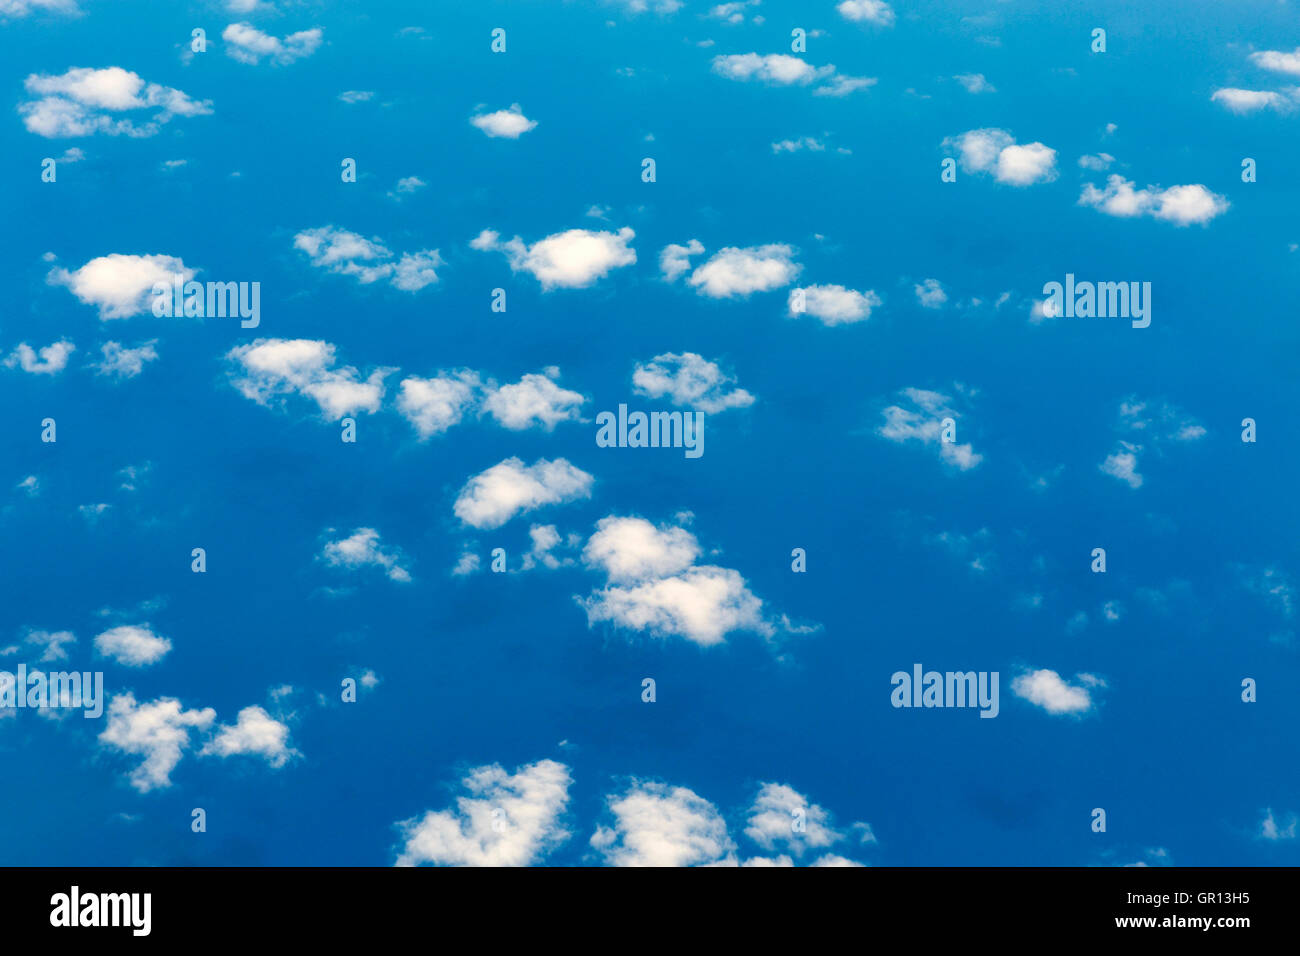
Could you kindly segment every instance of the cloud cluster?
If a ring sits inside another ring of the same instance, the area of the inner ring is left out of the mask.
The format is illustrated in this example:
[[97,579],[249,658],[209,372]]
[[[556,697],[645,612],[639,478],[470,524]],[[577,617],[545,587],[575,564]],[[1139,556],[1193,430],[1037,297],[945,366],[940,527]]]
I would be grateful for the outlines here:
[[404,583],[411,581],[411,575],[403,565],[403,558],[399,551],[382,546],[380,534],[374,529],[364,527],[353,530],[352,535],[325,543],[320,557],[328,566],[349,569],[376,567],[383,569],[390,580]]
[[652,398],[668,397],[674,405],[696,409],[709,414],[715,414],[730,408],[742,408],[753,404],[755,397],[744,389],[730,387],[736,380],[722,371],[718,365],[695,353],[688,352],[680,354],[668,353],[655,356],[650,362],[637,365],[632,376],[635,393]]
[[228,56],[240,62],[255,65],[265,59],[274,64],[284,65],[313,54],[321,45],[323,32],[319,27],[293,33],[281,38],[265,33],[245,22],[229,24],[222,33]]
[[98,134],[148,137],[156,134],[161,126],[177,116],[190,117],[212,113],[211,101],[196,101],[180,90],[144,81],[139,75],[119,67],[101,68],[72,68],[61,75],[32,74],[25,79],[24,88],[36,98],[21,102],[17,108],[28,131],[49,138],[88,136]]
[[466,369],[440,372],[429,378],[411,376],[401,380],[397,408],[416,430],[423,441],[460,423],[470,411],[477,410],[479,416],[489,416],[507,429],[518,431],[538,426],[548,432],[563,422],[580,420],[582,406],[588,399],[580,393],[557,385],[558,369],[551,366],[541,374],[525,374],[518,383],[501,385],[490,379],[485,381],[478,372]]
[[684,528],[671,526],[657,527],[641,517],[610,516],[600,520],[584,551],[584,562],[607,575],[608,585],[577,601],[586,611],[589,626],[605,621],[630,630],[644,631],[655,637],[679,636],[705,647],[722,643],[730,632],[749,631],[771,638],[778,629],[764,617],[762,601],[750,591],[744,578],[736,570],[694,563],[701,553],[696,537]]
[[47,277],[48,284],[66,286],[79,301],[98,308],[100,320],[123,319],[151,310],[152,291],[156,283],[163,283],[170,287],[176,275],[182,276],[184,282],[192,281],[198,270],[187,267],[180,258],[166,255],[133,255],[116,253],[92,259],[76,270],[69,270],[59,267],[52,269]]
[[416,292],[439,281],[436,270],[444,263],[437,249],[425,249],[397,256],[378,238],[367,239],[360,235],[331,225],[302,231],[294,237],[294,246],[308,256],[312,265],[336,274],[353,276],[363,285],[386,279],[391,286],[401,291]]
[[909,387],[899,391],[903,403],[886,407],[882,412],[885,422],[877,431],[881,436],[896,443],[917,442],[927,445],[936,445],[943,461],[965,472],[975,467],[982,461],[982,455],[974,452],[971,443],[958,444],[954,441],[944,441],[945,420],[951,419],[955,426],[960,416],[954,409],[950,397],[938,392]]
[[1012,134],[1005,130],[996,128],[982,128],[968,131],[957,136],[945,139],[943,145],[958,150],[960,166],[967,172],[991,174],[999,182],[1018,187],[1053,181],[1057,178],[1056,151],[1039,142],[1018,144]]
[[[769,291],[792,284],[802,267],[792,259],[796,250],[785,244],[767,244],[754,247],[724,247],[692,271],[686,282],[699,294],[711,298],[743,298],[755,293]],[[673,282],[691,269],[689,258],[703,253],[706,249],[699,240],[692,239],[686,245],[670,244],[663,249],[660,258],[661,271],[666,281]]]
[[814,95],[841,97],[861,89],[869,88],[877,82],[876,78],[859,77],[838,73],[833,63],[817,68],[799,57],[786,54],[773,54],[761,55],[755,52],[741,54],[719,55],[712,59],[712,70],[720,76],[737,81],[756,81],[773,86],[805,86],[819,84],[814,90]]
[[275,398],[297,393],[316,402],[324,418],[333,422],[360,411],[374,414],[379,408],[384,391],[383,380],[392,369],[376,369],[363,381],[358,371],[350,366],[336,367],[336,347],[326,341],[301,339],[258,339],[252,343],[232,349],[225,357],[235,368],[231,382],[244,396],[263,405],[270,405]]
[[1107,215],[1120,218],[1131,218],[1149,216],[1181,227],[1193,224],[1206,224],[1226,211],[1231,205],[1226,198],[1199,184],[1173,186],[1165,189],[1153,185],[1138,190],[1134,183],[1117,174],[1108,176],[1104,189],[1090,183],[1085,184],[1077,205],[1092,207]]

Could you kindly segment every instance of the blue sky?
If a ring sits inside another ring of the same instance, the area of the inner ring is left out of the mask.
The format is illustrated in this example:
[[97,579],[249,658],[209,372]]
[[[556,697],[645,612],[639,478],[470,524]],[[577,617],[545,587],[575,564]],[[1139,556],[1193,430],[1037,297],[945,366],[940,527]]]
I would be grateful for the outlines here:
[[[106,713],[0,709],[6,864],[453,864],[1280,865],[1297,859],[1296,695],[1295,302],[1300,36],[1293,2],[1103,4],[1046,13],[1037,4],[623,0],[414,2],[0,0],[5,99],[0,334],[0,519],[4,588],[0,670],[102,671]],[[892,674],[924,670],[998,673],[1001,709],[892,707]],[[597,415],[619,409],[703,414],[704,450],[598,446]],[[1045,284],[1081,281],[1150,284],[1150,323],[1050,314]],[[259,283],[258,325],[227,316],[155,316],[154,281]]]

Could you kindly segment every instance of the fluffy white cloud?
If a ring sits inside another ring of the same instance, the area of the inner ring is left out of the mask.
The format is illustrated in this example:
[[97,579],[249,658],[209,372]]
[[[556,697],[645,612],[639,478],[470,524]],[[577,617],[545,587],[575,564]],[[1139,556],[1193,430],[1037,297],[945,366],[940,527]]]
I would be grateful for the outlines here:
[[1300,76],[1300,47],[1291,52],[1267,50],[1251,53],[1250,58],[1256,65],[1268,70],[1296,76]]
[[[714,298],[746,297],[756,292],[768,291],[791,284],[800,272],[801,266],[793,261],[794,249],[787,244],[768,244],[749,248],[725,247],[693,271],[687,281],[699,294]],[[665,277],[672,281],[689,268],[688,256],[703,253],[704,247],[692,239],[688,246],[671,245],[665,248],[661,261]]]
[[1078,161],[1079,167],[1095,171],[1105,171],[1115,161],[1115,157],[1107,153],[1103,152],[1096,155],[1085,155],[1080,157]]
[[221,725],[212,740],[200,751],[201,755],[211,755],[223,758],[242,754],[261,757],[273,768],[280,768],[297,753],[289,744],[289,726],[274,718],[261,706],[250,706],[240,710],[235,725]]
[[918,441],[927,445],[938,445],[941,459],[963,471],[973,468],[982,461],[982,456],[974,451],[970,443],[960,444],[942,441],[944,419],[959,420],[959,415],[951,406],[951,398],[941,393],[908,387],[898,393],[906,400],[904,404],[888,406],[883,412],[885,423],[877,432],[884,438],[899,443]]
[[98,133],[144,137],[155,135],[161,126],[176,116],[190,117],[212,113],[211,101],[196,101],[180,90],[146,82],[138,75],[118,66],[103,69],[73,68],[61,75],[31,74],[25,80],[25,89],[36,98],[21,102],[17,107],[28,131],[48,138],[89,136]]
[[948,297],[941,284],[937,279],[929,278],[920,283],[914,285],[914,291],[919,304],[925,308],[936,309],[941,307],[948,301]]
[[833,64],[815,67],[799,57],[783,54],[763,54],[751,53],[714,56],[712,63],[713,71],[723,77],[738,81],[756,80],[774,86],[803,86],[824,81],[824,85],[815,90],[816,95],[843,96],[856,90],[869,87],[877,81],[873,78],[857,77],[838,74]]
[[582,499],[590,496],[593,478],[564,459],[540,459],[531,466],[525,466],[519,458],[509,458],[472,477],[461,490],[453,507],[455,515],[466,525],[486,529],[500,527],[516,515],[547,505]]
[[379,533],[375,529],[362,527],[354,530],[350,536],[334,541],[328,541],[324,546],[321,557],[329,566],[351,569],[373,566],[383,569],[391,580],[408,583],[411,579],[408,569],[403,567],[400,552],[382,546]]
[[[828,847],[845,839],[848,834],[835,828],[829,813],[789,786],[776,783],[764,783],[749,811],[745,835],[769,853],[781,850],[800,857],[808,850]],[[857,824],[853,828],[862,843],[875,841],[870,829],[866,824]],[[802,821],[803,829],[796,831],[792,825],[796,817]],[[846,860],[843,865],[859,865]],[[827,862],[813,865],[832,865]]]
[[215,719],[215,711],[210,708],[199,710],[185,710],[175,698],[161,698],[139,705],[131,692],[114,696],[109,705],[107,726],[98,738],[101,743],[126,753],[144,757],[143,761],[131,772],[131,784],[141,793],[170,786],[170,774],[180,760],[184,750],[189,744],[191,730],[206,730]]
[[660,256],[660,263],[661,271],[666,281],[672,282],[691,269],[689,260],[691,256],[702,254],[706,249],[699,240],[691,239],[686,245],[670,244],[663,249]]
[[524,430],[536,424],[550,432],[560,422],[579,419],[581,406],[587,401],[581,393],[561,388],[547,375],[527,374],[518,383],[497,388],[489,387],[481,408],[505,427],[514,430]]
[[368,239],[355,233],[332,226],[303,230],[295,236],[294,247],[308,255],[312,265],[336,274],[354,276],[362,285],[384,280],[401,291],[416,292],[438,281],[436,269],[444,264],[437,249],[428,249],[402,254],[399,259],[377,238]]
[[568,767],[551,759],[518,767],[512,775],[499,765],[480,766],[471,770],[461,782],[465,793],[456,798],[456,810],[431,811],[399,824],[404,842],[397,859],[397,865],[525,866],[536,862],[570,837],[561,820],[570,798],[568,792],[572,781]]
[[1230,204],[1226,198],[1211,191],[1201,184],[1175,186],[1163,189],[1157,186],[1135,189],[1135,183],[1115,174],[1108,177],[1106,186],[1103,190],[1090,183],[1085,185],[1078,201],[1079,205],[1092,207],[1105,214],[1117,217],[1128,218],[1146,215],[1181,226],[1207,223],[1227,210]]
[[668,397],[674,405],[691,407],[714,415],[729,408],[746,407],[754,403],[754,396],[743,389],[727,389],[735,381],[734,377],[725,374],[716,363],[707,360],[695,353],[688,352],[680,354],[667,353],[655,356],[649,363],[637,365],[632,376],[635,393],[654,398]]
[[5,366],[11,368],[20,367],[26,373],[54,375],[66,367],[70,355],[75,349],[75,345],[67,340],[61,340],[50,345],[40,348],[38,352],[26,343],[20,343],[4,361]]
[[94,647],[100,655],[111,658],[121,665],[132,667],[143,667],[160,661],[172,648],[171,640],[154,633],[148,624],[138,626],[130,625],[113,627],[94,638]]
[[1051,181],[1057,178],[1056,151],[1039,142],[1022,145],[1017,143],[1012,135],[1004,129],[984,128],[969,131],[944,140],[943,146],[958,149],[961,167],[968,172],[991,173],[997,181],[1018,187]]
[[636,263],[636,251],[627,244],[636,236],[631,228],[625,227],[616,232],[573,229],[548,236],[529,246],[517,236],[503,243],[495,231],[485,230],[469,244],[472,248],[482,251],[499,251],[505,254],[513,271],[525,271],[537,278],[545,292],[557,288],[586,288],[615,269]]
[[509,108],[475,116],[470,119],[470,123],[490,137],[499,138],[518,139],[522,134],[535,128],[538,124],[524,115],[519,104],[512,104]]
[[725,820],[713,804],[684,787],[670,787],[661,783],[633,781],[626,791],[606,798],[607,808],[614,818],[613,826],[599,826],[589,841],[609,866],[688,866],[721,862],[733,856],[735,847],[728,835]]
[[1011,683],[1013,693],[1052,714],[1079,714],[1087,711],[1094,706],[1088,688],[1105,685],[1099,679],[1087,674],[1075,675],[1081,683],[1073,685],[1062,679],[1057,672],[1044,668],[1019,675]]
[[892,26],[895,21],[895,15],[890,5],[882,0],[843,0],[835,7],[842,17],[846,20],[854,22],[868,22],[883,26]]
[[744,630],[771,636],[775,630],[762,616],[762,601],[749,590],[743,577],[735,570],[712,566],[694,566],[679,574],[623,587],[613,586],[597,591],[580,602],[586,611],[589,625],[605,621],[633,630],[644,630],[657,637],[678,635],[703,646],[721,644],[729,632]]
[[409,377],[402,380],[397,405],[399,412],[415,427],[422,440],[441,433],[461,422],[466,411],[473,405],[480,383],[478,374],[468,369],[452,372],[443,372],[432,378]]
[[1290,815],[1285,823],[1280,823],[1271,808],[1268,808],[1261,823],[1259,834],[1261,838],[1272,841],[1296,839],[1297,834],[1297,818],[1295,814]]
[[643,518],[607,516],[598,522],[596,531],[588,541],[583,553],[584,560],[590,565],[602,568],[612,582],[633,582],[670,576],[690,568],[701,552],[695,536],[681,527],[657,527]]
[[834,71],[834,67],[814,67],[799,57],[783,54],[760,55],[752,52],[744,54],[720,55],[713,58],[712,67],[715,73],[730,79],[743,81],[753,79],[776,85],[805,85],[829,75]]
[[[795,140],[783,140],[771,144],[772,152],[779,154],[785,152],[797,152],[805,149],[815,152],[824,152],[826,148],[825,144],[813,137],[803,137]],[[683,248],[679,246],[670,246],[664,250],[664,255],[668,254],[669,249],[679,250]],[[703,252],[702,247],[696,252]],[[669,271],[665,268],[665,273]]]
[[103,360],[94,366],[98,374],[120,378],[133,378],[141,373],[146,362],[157,360],[159,355],[154,347],[157,340],[151,340],[133,348],[125,347],[115,341],[109,341],[102,344],[101,349]]
[[[881,304],[881,298],[872,290],[861,292],[838,285],[813,285],[791,291],[788,301],[789,314],[793,316],[806,313],[818,318],[824,325],[831,326],[863,321],[869,318],[873,309]],[[803,310],[797,308],[800,298],[802,292]]]
[[319,27],[296,32],[280,38],[265,33],[245,22],[227,25],[221,36],[227,45],[226,52],[232,58],[247,64],[257,64],[264,58],[276,64],[283,65],[311,55],[321,46],[323,32]]
[[171,286],[177,273],[187,282],[193,279],[198,271],[187,267],[180,258],[164,255],[129,255],[116,253],[90,260],[78,269],[71,271],[56,267],[47,276],[48,284],[66,286],[80,302],[98,307],[100,320],[120,319],[151,311],[153,286],[160,282]]
[[1278,92],[1253,90],[1237,88],[1221,88],[1212,93],[1211,100],[1220,104],[1232,112],[1240,114],[1252,113],[1268,108],[1283,112],[1293,108],[1294,104],[1290,98]]
[[238,367],[239,372],[232,376],[232,382],[244,396],[266,406],[277,396],[299,393],[315,401],[326,419],[335,421],[358,411],[373,413],[378,410],[383,394],[383,379],[391,370],[378,368],[364,382],[356,369],[350,366],[335,368],[335,346],[327,342],[315,340],[259,339],[249,345],[239,346],[227,353],[226,358]]

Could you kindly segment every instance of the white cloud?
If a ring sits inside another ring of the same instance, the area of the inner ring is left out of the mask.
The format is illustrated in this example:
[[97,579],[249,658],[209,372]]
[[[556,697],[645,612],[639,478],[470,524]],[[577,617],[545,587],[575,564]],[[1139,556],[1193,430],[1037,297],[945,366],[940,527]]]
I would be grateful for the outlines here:
[[155,135],[161,126],[176,116],[188,117],[212,113],[211,101],[196,101],[180,90],[146,82],[138,75],[118,66],[103,69],[73,68],[61,75],[31,74],[24,81],[25,90],[37,98],[21,102],[17,107],[28,131],[47,138],[91,136],[97,133],[143,137]]
[[74,15],[81,12],[75,0],[0,0],[0,16],[23,17],[34,11],[46,11]]
[[416,429],[422,440],[441,433],[462,421],[465,413],[473,404],[480,385],[478,373],[468,370],[461,370],[453,372],[443,372],[432,378],[409,377],[401,380],[397,409]]
[[760,55],[753,52],[744,54],[720,55],[713,58],[712,65],[714,72],[729,79],[743,81],[754,79],[776,85],[805,85],[834,73],[834,66],[817,68],[798,57],[785,54]]
[[611,581],[623,583],[650,580],[671,576],[688,569],[700,555],[700,548],[694,535],[680,527],[657,527],[643,518],[607,516],[597,523],[597,530],[588,541],[583,553],[584,560],[591,566],[602,568]]
[[672,282],[691,269],[689,260],[691,256],[702,254],[706,249],[699,240],[691,239],[685,246],[677,244],[669,244],[661,251],[660,262],[661,271],[666,281]]
[[38,352],[26,343],[20,343],[4,361],[5,366],[11,368],[20,367],[26,373],[53,375],[63,370],[66,366],[70,355],[75,349],[75,345],[67,340],[61,340],[50,345],[41,347]]
[[925,308],[938,309],[948,301],[948,297],[941,284],[937,279],[929,278],[920,283],[914,285],[914,291],[919,304]]
[[1079,158],[1078,163],[1080,168],[1088,169],[1094,171],[1105,171],[1115,161],[1115,157],[1107,153],[1103,152],[1096,155],[1084,155]]
[[61,268],[53,268],[47,276],[48,284],[66,286],[80,302],[98,307],[100,320],[122,319],[150,311],[153,297],[151,293],[155,283],[163,283],[170,287],[177,273],[187,282],[193,279],[198,271],[187,267],[180,258],[164,255],[128,255],[115,253],[90,260],[78,269],[71,271]]
[[1286,823],[1280,824],[1270,807],[1266,812],[1260,827],[1259,836],[1264,839],[1272,841],[1296,839],[1297,834],[1297,817],[1292,813]]
[[1270,108],[1279,112],[1286,112],[1295,106],[1292,100],[1278,92],[1253,90],[1237,88],[1221,88],[1212,93],[1211,100],[1220,104],[1230,111],[1239,114],[1246,114]]
[[[769,782],[762,784],[758,795],[749,810],[745,835],[769,853],[779,849],[798,857],[803,855],[807,850],[825,848],[846,839],[847,834],[835,828],[830,815],[824,808],[810,802],[806,797],[787,785]],[[862,843],[874,841],[870,828],[863,823],[853,827]],[[802,830],[796,830],[793,825],[797,817],[802,823]],[[846,860],[842,865],[859,865]],[[829,863],[820,862],[813,865],[833,865]]]
[[133,348],[125,347],[115,341],[109,341],[100,345],[104,360],[94,366],[98,374],[112,376],[118,378],[133,378],[141,373],[146,362],[157,360],[159,355],[154,347],[157,340],[151,340]]
[[98,635],[94,640],[94,647],[100,655],[111,658],[121,665],[132,667],[141,667],[153,664],[162,659],[172,648],[171,640],[154,633],[148,624],[137,626],[127,625],[112,628]]
[[1144,480],[1142,475],[1137,470],[1139,465],[1136,452],[1141,451],[1141,446],[1126,442],[1121,442],[1119,448],[1107,457],[1099,467],[1105,473],[1127,483],[1133,489],[1140,488]]
[[472,248],[482,251],[500,251],[506,256],[513,271],[525,271],[537,278],[545,292],[557,288],[586,288],[615,269],[636,263],[636,251],[627,244],[636,236],[631,228],[625,227],[616,232],[572,229],[546,237],[529,246],[517,236],[503,243],[495,231],[485,230],[469,244]]
[[1207,223],[1227,210],[1230,204],[1226,198],[1211,191],[1202,185],[1181,185],[1162,189],[1156,185],[1136,190],[1135,183],[1115,174],[1108,177],[1105,189],[1098,189],[1093,183],[1086,184],[1078,201],[1079,205],[1090,206],[1107,215],[1124,218],[1131,218],[1146,215],[1181,226]]
[[[825,144],[813,137],[804,137],[794,140],[785,140],[771,144],[772,152],[779,154],[785,152],[792,153],[806,149],[815,152],[825,151]],[[665,256],[669,249],[680,250],[681,246],[670,246],[664,252]],[[697,251],[702,252],[702,247]]]
[[982,455],[974,452],[971,445],[942,441],[944,419],[951,418],[955,422],[959,421],[959,415],[951,406],[951,398],[941,393],[908,387],[898,393],[906,400],[906,404],[889,406],[882,412],[885,422],[878,432],[884,438],[899,443],[918,441],[927,445],[938,445],[941,459],[963,471],[973,468],[982,461]]
[[261,757],[273,768],[280,768],[297,753],[289,744],[289,727],[271,716],[261,706],[249,706],[239,711],[235,725],[221,725],[213,739],[200,751],[200,755],[212,755],[224,758],[243,754]]
[[296,32],[280,38],[265,33],[245,22],[227,25],[221,36],[227,45],[226,53],[235,60],[248,64],[257,64],[264,58],[276,64],[283,65],[312,54],[321,46],[323,32],[319,27]]
[[1094,705],[1089,692],[1089,686],[1096,686],[1101,682],[1089,675],[1075,675],[1081,683],[1073,685],[1062,679],[1057,672],[1045,668],[1018,675],[1012,682],[1011,688],[1013,693],[1052,714],[1076,714],[1086,712]]
[[332,226],[326,226],[301,231],[294,237],[294,246],[309,256],[312,265],[337,274],[354,276],[361,284],[368,284],[384,279],[401,291],[415,292],[439,281],[435,270],[444,263],[436,249],[427,249],[403,254],[398,260],[378,237],[368,239],[358,234]]
[[552,460],[540,459],[531,466],[525,466],[519,458],[509,458],[471,478],[461,490],[454,505],[454,513],[465,525],[486,529],[500,527],[517,515],[543,506],[576,500],[590,496],[593,479],[591,475],[575,467],[563,458]]
[[361,91],[349,90],[339,94],[338,99],[343,102],[349,104],[353,104],[370,101],[375,95],[373,91]]
[[968,172],[991,173],[997,181],[1019,187],[1052,181],[1057,178],[1056,151],[1039,142],[1020,145],[1008,131],[995,128],[983,128],[969,131],[944,140],[943,146],[958,149],[961,167]]
[[[860,292],[837,284],[827,285],[813,285],[791,291],[788,302],[790,316],[796,316],[803,313],[811,314],[827,326],[852,323],[869,319],[873,309],[881,305],[881,298],[873,291]],[[803,292],[803,312],[796,309],[799,292]]]
[[556,549],[561,547],[574,548],[581,543],[581,536],[570,534],[567,540],[563,539],[554,525],[532,525],[529,530],[529,536],[532,544],[529,552],[524,555],[522,562],[523,571],[531,570],[539,564],[549,569],[553,569],[573,564],[573,558],[557,558],[554,553]]
[[1258,66],[1271,71],[1284,73],[1300,77],[1300,47],[1291,52],[1269,50],[1253,52],[1249,58]]
[[714,415],[729,408],[747,407],[755,401],[754,396],[743,389],[727,389],[736,379],[724,373],[716,363],[707,360],[695,353],[688,352],[680,354],[667,353],[655,356],[649,363],[637,365],[632,376],[635,393],[652,398],[668,397],[674,405],[690,407]]
[[712,71],[723,77],[738,81],[755,80],[773,86],[806,86],[815,82],[826,82],[814,91],[817,95],[844,96],[856,90],[869,87],[877,82],[874,78],[856,77],[837,74],[834,64],[816,68],[799,57],[783,54],[762,55],[752,52],[743,54],[717,55],[712,60]]
[[843,0],[835,7],[842,17],[846,20],[854,22],[868,22],[883,26],[892,26],[895,21],[895,15],[890,5],[882,0]]
[[239,346],[227,353],[226,359],[238,365],[243,374],[232,376],[232,383],[246,397],[266,406],[277,396],[299,393],[315,401],[326,419],[336,421],[351,413],[362,411],[373,413],[379,409],[383,391],[383,379],[391,370],[378,368],[364,382],[356,369],[350,366],[335,368],[335,346],[327,342],[315,340],[258,339],[249,345]]
[[464,793],[456,798],[456,810],[427,811],[423,817],[400,822],[403,842],[396,865],[525,866],[536,862],[570,837],[562,822],[572,780],[568,766],[546,759],[518,767],[512,775],[499,765],[480,766],[469,771],[461,782]]
[[519,104],[512,104],[509,108],[475,116],[470,119],[470,123],[491,138],[500,138],[517,139],[524,133],[536,128],[537,122],[529,119],[523,114]]
[[589,841],[609,866],[688,866],[721,862],[733,856],[735,847],[728,835],[725,820],[713,804],[684,787],[670,787],[661,783],[633,781],[625,792],[606,796],[607,809],[615,818],[612,826],[599,826]]
[[725,635],[733,631],[752,631],[770,637],[775,630],[763,617],[761,600],[749,590],[744,578],[735,570],[713,566],[694,566],[677,575],[646,581],[628,586],[610,586],[579,602],[586,611],[589,625],[606,621],[631,630],[644,630],[656,637],[679,635],[704,647],[724,642]]
[[527,374],[518,383],[497,388],[488,387],[482,410],[510,430],[524,430],[536,424],[550,432],[560,422],[578,419],[586,399],[581,393],[561,388],[547,375]]
[[72,632],[64,631],[59,632],[31,631],[25,636],[25,643],[41,649],[40,662],[50,662],[68,659],[68,653],[64,648],[64,644],[75,644],[78,640]]
[[130,776],[131,784],[141,793],[170,786],[170,774],[180,760],[189,743],[191,730],[206,730],[215,718],[215,711],[210,708],[199,710],[185,710],[177,699],[161,698],[139,705],[131,692],[113,697],[108,708],[108,725],[98,738],[101,743],[126,753],[144,757],[142,763],[133,770]]
[[[768,291],[791,284],[800,272],[801,266],[793,261],[794,249],[786,244],[768,244],[749,248],[725,247],[693,271],[687,281],[699,294],[713,298],[746,297],[756,292]],[[675,271],[680,259],[679,255],[671,260],[671,266]],[[669,246],[665,253],[670,249],[680,250],[684,247]],[[674,272],[674,276],[682,274],[679,270]]]
[[381,543],[380,535],[374,528],[356,528],[350,536],[326,543],[320,556],[329,566],[351,569],[373,566],[383,569],[392,581],[408,582],[412,579],[409,572],[402,564],[402,556],[397,550],[384,547]]
[[971,94],[992,93],[996,92],[996,88],[989,82],[981,72],[974,74],[960,74],[952,77],[957,81]]

